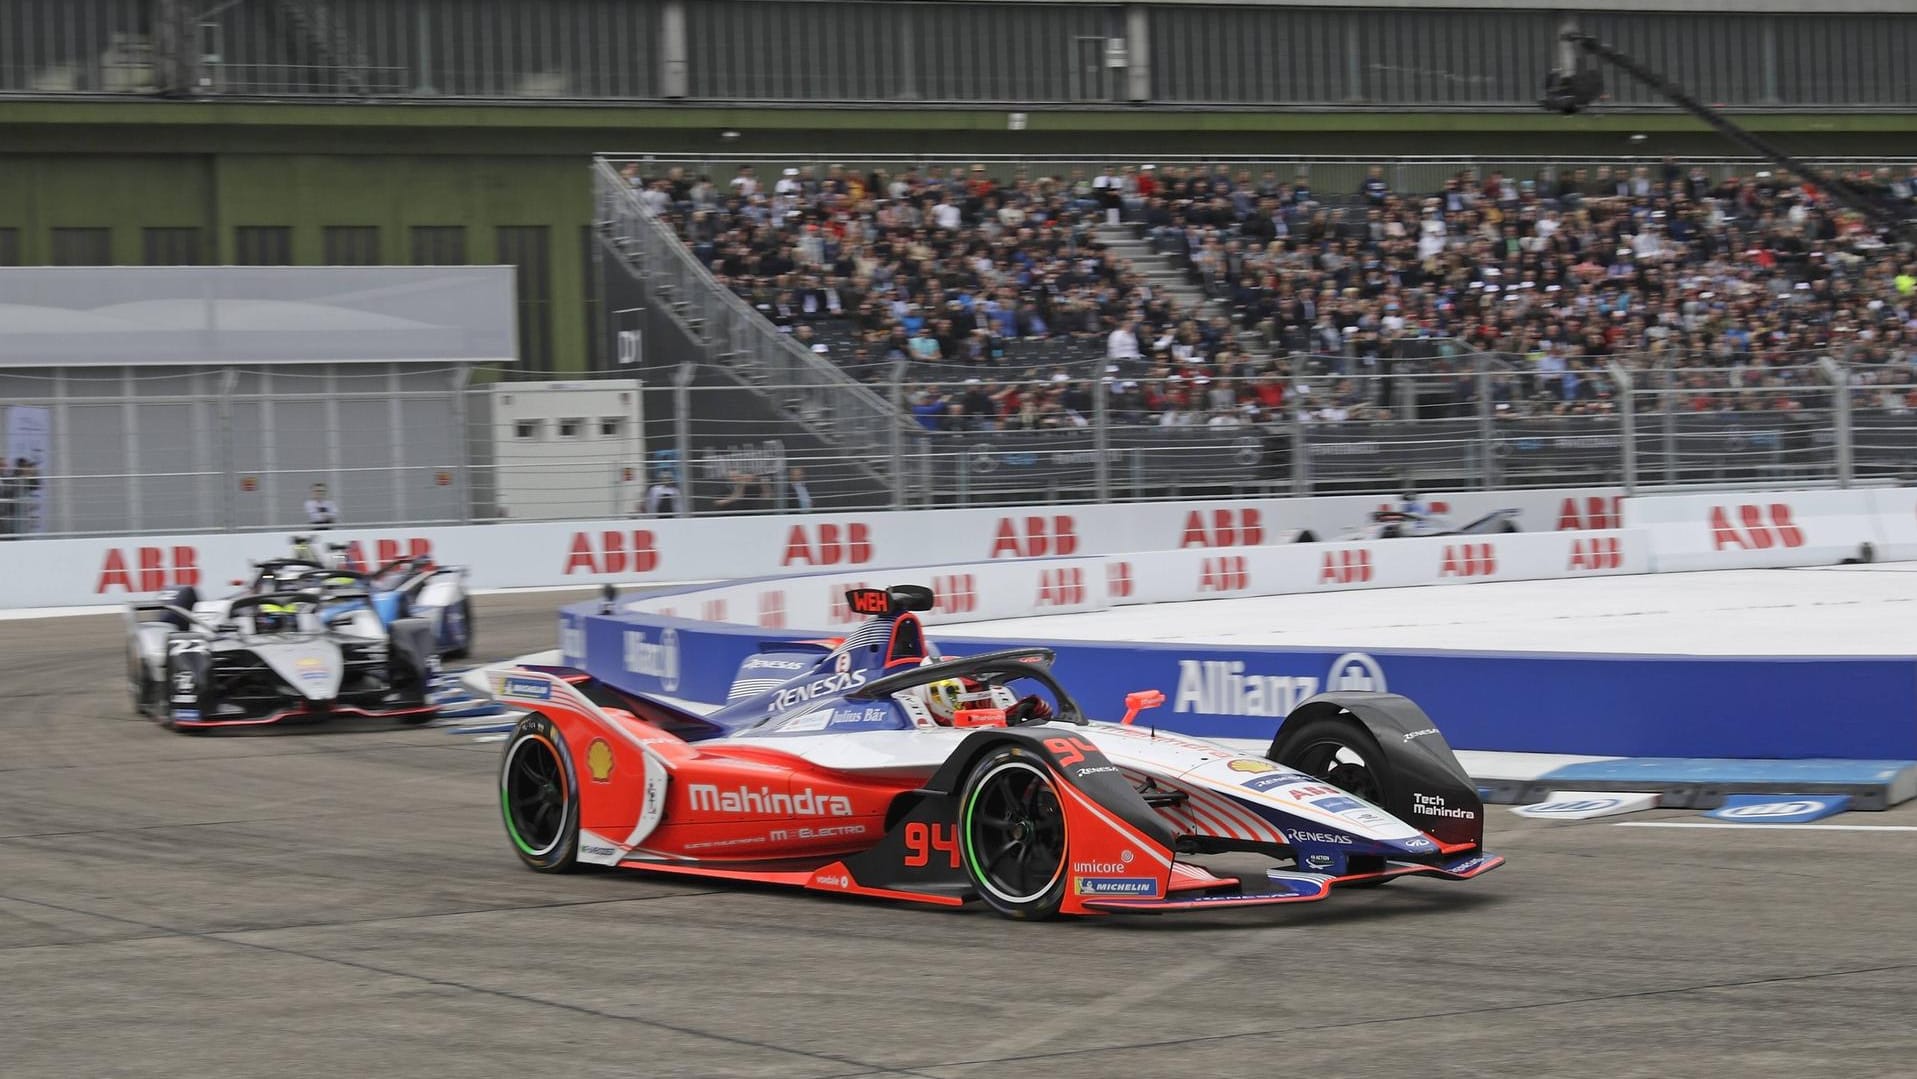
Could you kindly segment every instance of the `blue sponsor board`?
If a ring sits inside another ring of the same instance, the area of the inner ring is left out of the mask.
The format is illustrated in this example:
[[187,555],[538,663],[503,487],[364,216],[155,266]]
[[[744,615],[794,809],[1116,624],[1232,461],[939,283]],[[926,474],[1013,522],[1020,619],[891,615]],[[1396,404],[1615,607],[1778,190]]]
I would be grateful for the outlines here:
[[1849,795],[1741,794],[1727,797],[1723,806],[1707,814],[1711,818],[1740,823],[1805,823],[1842,813],[1850,807],[1851,799]]
[[[1208,737],[1268,739],[1291,708],[1324,690],[1383,690],[1408,696],[1424,708],[1453,748],[1629,757],[1917,759],[1917,657],[1684,657],[1442,651],[1337,651],[1321,649],[1241,648],[1150,643],[1087,643],[1001,638],[941,641],[948,656],[1039,644],[1057,651],[1056,674],[1094,718],[1116,720],[1130,691],[1156,688],[1167,695],[1164,706],[1141,714],[1137,724]],[[565,609],[561,642],[570,662],[625,690],[721,704],[741,663],[758,652],[760,642],[816,640],[821,630],[769,630],[626,612],[605,616],[590,602]],[[1841,725],[1825,721],[1831,714],[1848,717]]]
[[508,676],[505,680],[503,691],[505,696],[527,699],[550,700],[552,691],[552,684],[546,680]]

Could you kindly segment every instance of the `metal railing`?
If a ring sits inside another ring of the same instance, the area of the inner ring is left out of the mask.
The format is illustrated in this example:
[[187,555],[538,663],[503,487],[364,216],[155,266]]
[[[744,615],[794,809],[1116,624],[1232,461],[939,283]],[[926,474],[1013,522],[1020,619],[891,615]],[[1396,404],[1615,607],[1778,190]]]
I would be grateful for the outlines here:
[[716,281],[668,225],[653,214],[607,161],[595,161],[594,174],[599,226],[629,267],[645,281],[654,299],[663,304],[704,351],[699,361],[761,391],[796,420],[815,429],[845,451],[870,458],[893,447],[900,414],[894,404],[774,328],[744,300]]

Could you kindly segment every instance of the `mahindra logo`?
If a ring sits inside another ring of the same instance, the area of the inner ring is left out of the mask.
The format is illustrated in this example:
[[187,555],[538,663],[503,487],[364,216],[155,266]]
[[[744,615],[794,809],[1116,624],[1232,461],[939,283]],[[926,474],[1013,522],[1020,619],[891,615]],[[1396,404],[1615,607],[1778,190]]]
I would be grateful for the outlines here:
[[652,531],[640,529],[629,533],[609,530],[598,533],[574,532],[563,571],[566,576],[581,572],[591,574],[648,573],[658,568],[661,558]]
[[1262,519],[1259,509],[1247,507],[1238,509],[1218,508],[1210,511],[1192,510],[1187,515],[1179,547],[1222,547],[1259,545],[1263,538]]
[[1495,545],[1488,542],[1452,544],[1445,545],[1439,577],[1484,577],[1493,575],[1497,572]]
[[130,592],[154,592],[165,588],[198,585],[200,578],[195,547],[183,545],[166,548],[143,546],[124,552],[117,548],[108,548],[94,591],[100,595],[115,588]]
[[1566,570],[1584,572],[1621,569],[1623,563],[1622,541],[1618,536],[1600,536],[1574,540]]
[[1022,518],[1004,517],[999,520],[988,557],[994,559],[1005,557],[1025,558],[1072,555],[1078,548],[1074,517],[1067,515],[1056,515],[1049,518],[1036,516]]
[[1081,605],[1087,602],[1086,588],[1083,569],[1074,567],[1041,569],[1034,605],[1040,607],[1060,607]]
[[1242,591],[1251,587],[1246,556],[1240,555],[1205,558],[1201,564],[1198,585],[1198,592],[1222,593]]
[[854,815],[850,798],[842,795],[819,794],[812,787],[800,787],[790,793],[763,786],[754,789],[743,784],[730,788],[722,788],[715,784],[692,783],[687,786],[690,807],[693,811],[758,816],[827,816],[844,817]]
[[867,523],[854,522],[849,524],[822,523],[809,530],[806,525],[793,525],[789,530],[781,561],[782,566],[801,564],[817,566],[860,565],[871,561],[874,549]]
[[1730,507],[1714,506],[1711,510],[1709,520],[1712,536],[1713,551],[1731,548],[1747,550],[1763,550],[1775,547],[1794,548],[1804,546],[1805,538],[1800,528],[1793,522],[1789,504],[1774,503],[1767,506],[1743,504]]
[[1373,569],[1368,549],[1327,550],[1322,556],[1319,584],[1346,585],[1369,582],[1373,577]]

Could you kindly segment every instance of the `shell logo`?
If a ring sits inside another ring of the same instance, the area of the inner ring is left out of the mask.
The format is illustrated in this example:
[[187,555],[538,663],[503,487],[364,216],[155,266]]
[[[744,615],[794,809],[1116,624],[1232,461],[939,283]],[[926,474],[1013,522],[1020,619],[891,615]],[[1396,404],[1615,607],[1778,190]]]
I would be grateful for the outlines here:
[[1229,762],[1227,767],[1234,771],[1250,773],[1265,773],[1279,771],[1278,766],[1268,761],[1249,758],[1238,758]]
[[586,761],[589,773],[594,782],[608,782],[614,770],[614,755],[608,743],[603,739],[595,738],[587,748]]

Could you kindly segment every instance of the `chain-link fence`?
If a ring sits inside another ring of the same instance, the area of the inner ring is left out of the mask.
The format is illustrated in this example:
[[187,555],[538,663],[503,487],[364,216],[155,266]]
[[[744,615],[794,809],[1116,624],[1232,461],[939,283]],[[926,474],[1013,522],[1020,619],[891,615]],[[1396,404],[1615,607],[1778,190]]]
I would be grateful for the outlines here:
[[1504,356],[1449,349],[1410,359],[1292,353],[1233,373],[1190,376],[1100,360],[1021,366],[880,365],[860,387],[886,409],[852,445],[806,417],[812,384],[745,383],[693,364],[683,385],[607,377],[552,384],[502,370],[392,365],[69,369],[52,374],[0,370],[0,536],[295,529],[330,515],[340,527],[1349,493],[1584,486],[1815,486],[1917,481],[1917,367],[1904,354],[1784,355],[1725,364],[1677,354],[1562,365],[1544,356]]

